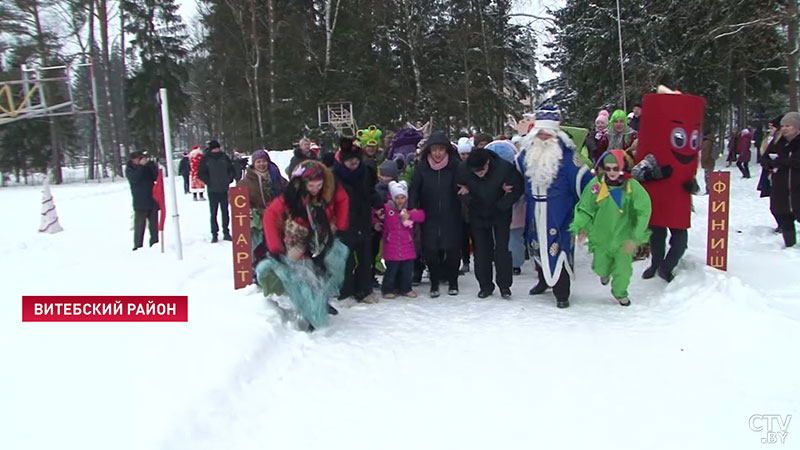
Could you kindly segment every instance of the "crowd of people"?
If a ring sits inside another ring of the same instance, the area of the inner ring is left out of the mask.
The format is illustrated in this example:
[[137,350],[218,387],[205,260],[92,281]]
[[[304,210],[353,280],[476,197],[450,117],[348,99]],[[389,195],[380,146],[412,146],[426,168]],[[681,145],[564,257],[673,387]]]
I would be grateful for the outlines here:
[[[513,279],[521,274],[525,259],[533,260],[536,275],[530,296],[552,290],[557,308],[568,308],[576,245],[585,243],[593,258],[592,269],[603,285],[611,284],[611,296],[622,307],[632,304],[628,294],[634,259],[651,258],[651,263],[641,276],[646,279],[658,276],[669,283],[688,244],[692,195],[700,192],[695,176],[699,163],[706,173],[706,187],[719,151],[710,130],[700,130],[705,102],[697,96],[649,94],[633,113],[600,111],[585,139],[576,143],[561,125],[558,108],[545,107],[521,121],[513,138],[476,134],[453,141],[442,131],[427,132],[409,125],[382,140],[382,131],[374,126],[359,131],[355,137],[342,137],[335,149],[324,151],[305,138],[301,139],[285,172],[281,172],[266,150],[257,150],[248,160],[237,153],[232,161],[215,140],[184,155],[179,167],[186,191],[199,201],[208,193],[212,242],[230,239],[227,191],[232,182],[249,189],[254,278],[265,294],[287,295],[309,330],[326,326],[329,315],[339,313],[328,301],[333,297],[367,303],[400,297],[414,298],[427,269],[429,298],[459,294],[459,278],[473,271],[478,284],[477,298],[486,298],[498,291],[502,299],[511,299]],[[773,121],[758,155],[763,171],[759,185],[762,196],[769,195],[772,212],[788,246],[795,245],[795,220],[800,219],[800,132],[800,114],[793,112]],[[158,240],[152,229],[154,205],[146,200],[146,186],[156,175],[155,165],[142,154],[132,154],[126,173],[133,193],[136,221],[134,250],[142,246],[145,220],[151,220],[151,245]],[[747,149],[735,144],[743,176],[749,176]]]

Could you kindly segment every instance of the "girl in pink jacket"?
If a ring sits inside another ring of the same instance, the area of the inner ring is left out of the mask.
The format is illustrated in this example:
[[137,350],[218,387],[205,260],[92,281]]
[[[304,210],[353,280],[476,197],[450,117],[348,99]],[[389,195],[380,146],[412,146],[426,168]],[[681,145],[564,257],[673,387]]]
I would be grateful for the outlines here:
[[391,200],[384,205],[383,218],[376,223],[375,227],[377,231],[382,231],[383,257],[386,263],[386,270],[384,274],[381,290],[384,298],[389,299],[395,298],[398,292],[405,297],[416,298],[417,294],[412,290],[412,277],[416,253],[414,239],[414,224],[423,222],[425,218],[424,211],[416,209],[407,211],[408,188],[405,181],[393,181],[388,184]]

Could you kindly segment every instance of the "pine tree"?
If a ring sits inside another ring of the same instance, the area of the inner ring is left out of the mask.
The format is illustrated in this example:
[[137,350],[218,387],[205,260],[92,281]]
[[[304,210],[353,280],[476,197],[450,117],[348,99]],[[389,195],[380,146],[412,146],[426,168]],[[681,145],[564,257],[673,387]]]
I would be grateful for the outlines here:
[[160,121],[160,107],[156,97],[160,88],[167,88],[171,119],[176,124],[188,114],[189,103],[183,88],[188,76],[185,64],[188,51],[182,46],[187,37],[185,27],[178,13],[178,6],[175,0],[123,0],[123,9],[126,16],[126,31],[134,36],[130,43],[130,51],[138,57],[134,65],[133,76],[127,81],[126,97],[131,137],[136,148],[154,151],[161,148],[163,142]]

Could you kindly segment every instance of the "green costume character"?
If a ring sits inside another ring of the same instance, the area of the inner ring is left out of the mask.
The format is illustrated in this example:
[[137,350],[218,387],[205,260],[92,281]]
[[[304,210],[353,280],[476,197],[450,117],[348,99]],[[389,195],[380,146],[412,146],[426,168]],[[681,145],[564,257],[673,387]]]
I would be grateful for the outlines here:
[[588,236],[588,247],[593,256],[592,270],[601,277],[601,283],[605,285],[611,281],[613,297],[623,306],[630,306],[627,289],[631,279],[633,258],[636,246],[650,241],[648,225],[651,212],[651,203],[647,191],[634,179],[625,179],[622,170],[624,166],[624,151],[619,149],[606,151],[599,160],[599,164],[603,166],[596,177],[584,190],[575,210],[573,222],[570,227],[571,232],[578,235],[579,243]]

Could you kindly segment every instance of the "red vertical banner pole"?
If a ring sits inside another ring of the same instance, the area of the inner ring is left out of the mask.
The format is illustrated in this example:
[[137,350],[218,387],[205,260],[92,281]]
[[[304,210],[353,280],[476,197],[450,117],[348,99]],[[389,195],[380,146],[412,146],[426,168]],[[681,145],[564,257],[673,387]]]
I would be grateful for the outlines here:
[[249,193],[246,185],[229,189],[229,203],[231,207],[231,213],[232,219],[231,223],[233,244],[234,289],[241,289],[251,284],[253,278],[250,219]]
[[730,172],[715,171],[710,174],[709,183],[709,196],[708,219],[707,265],[727,272],[729,218],[730,196]]

